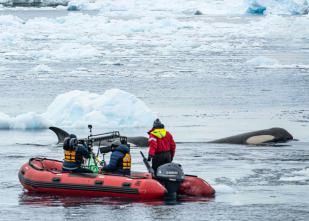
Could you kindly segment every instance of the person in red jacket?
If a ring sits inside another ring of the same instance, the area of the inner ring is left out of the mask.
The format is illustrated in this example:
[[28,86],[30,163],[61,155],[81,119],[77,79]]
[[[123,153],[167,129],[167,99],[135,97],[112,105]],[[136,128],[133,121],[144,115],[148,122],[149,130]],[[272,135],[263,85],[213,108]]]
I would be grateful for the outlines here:
[[148,143],[149,141],[149,146],[148,161],[152,161],[152,167],[156,173],[157,168],[163,164],[172,162],[173,158],[175,154],[176,145],[174,140],[172,136],[169,132],[164,129],[164,125],[161,123],[159,119],[156,119],[153,124],[153,129],[148,132],[149,136]]

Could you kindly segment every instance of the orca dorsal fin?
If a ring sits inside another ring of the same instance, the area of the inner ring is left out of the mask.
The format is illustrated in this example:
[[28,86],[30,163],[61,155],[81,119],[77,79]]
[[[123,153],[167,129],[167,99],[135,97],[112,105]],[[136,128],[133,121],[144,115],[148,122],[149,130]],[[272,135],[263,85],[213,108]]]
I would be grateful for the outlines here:
[[57,137],[58,137],[58,141],[57,144],[63,143],[64,139],[67,137],[69,137],[69,133],[68,133],[65,131],[59,128],[55,127],[49,127],[49,129],[56,133]]

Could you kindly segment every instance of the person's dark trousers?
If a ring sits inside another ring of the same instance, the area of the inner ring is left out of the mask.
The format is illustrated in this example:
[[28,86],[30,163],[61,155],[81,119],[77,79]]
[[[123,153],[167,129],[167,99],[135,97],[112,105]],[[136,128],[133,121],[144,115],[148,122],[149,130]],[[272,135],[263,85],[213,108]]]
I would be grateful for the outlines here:
[[93,173],[93,171],[89,169],[80,167],[80,168],[74,170],[70,170],[62,169],[64,171],[71,171],[73,173]]
[[153,159],[152,160],[152,167],[154,170],[156,174],[156,172],[158,167],[164,164],[172,162],[171,161],[171,155],[170,151],[162,151],[164,152],[155,153],[155,155]]

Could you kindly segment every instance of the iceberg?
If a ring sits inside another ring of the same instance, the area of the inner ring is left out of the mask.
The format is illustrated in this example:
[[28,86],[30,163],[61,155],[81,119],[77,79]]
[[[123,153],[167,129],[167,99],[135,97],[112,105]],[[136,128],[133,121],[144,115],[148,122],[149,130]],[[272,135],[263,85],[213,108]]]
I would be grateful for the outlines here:
[[150,110],[142,100],[139,99],[134,95],[119,89],[106,90],[103,95],[82,91],[74,90],[57,96],[44,113],[40,114],[33,112],[22,114],[15,117],[11,117],[4,113],[0,113],[0,129],[46,129],[51,126],[54,126],[66,128],[87,128],[87,125],[91,124],[97,128],[118,128],[145,127],[152,125],[152,121],[158,116]]
[[0,129],[23,129],[21,130],[30,129],[41,129],[48,128],[51,123],[49,120],[45,119],[37,113],[31,112],[13,117],[12,118],[8,115],[4,113],[0,112]]
[[245,14],[258,14],[256,15],[276,14],[297,15],[308,14],[308,1],[306,0],[275,0],[271,1],[267,0],[245,0],[244,3],[245,7],[247,7]]
[[253,2],[249,3],[248,8],[246,12],[246,14],[252,14],[263,15],[265,10],[266,10],[266,6],[263,4],[262,4],[258,1],[251,1]]
[[86,0],[72,0],[68,2],[68,5],[67,10],[70,11],[80,11],[91,10],[95,10],[99,11],[100,9],[108,6],[109,5],[108,2],[106,6],[105,1]]

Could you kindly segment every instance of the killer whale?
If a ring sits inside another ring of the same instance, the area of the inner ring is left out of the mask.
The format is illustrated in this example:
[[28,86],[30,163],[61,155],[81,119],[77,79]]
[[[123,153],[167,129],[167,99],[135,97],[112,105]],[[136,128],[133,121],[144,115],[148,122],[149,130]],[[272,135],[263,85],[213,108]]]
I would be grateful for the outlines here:
[[[147,147],[149,146],[148,142],[148,138],[146,137],[140,136],[136,136],[138,137],[127,137],[127,142],[131,145],[129,146]],[[57,127],[49,127],[50,131],[51,130],[57,135],[58,139],[57,145],[58,145],[62,144],[64,139],[67,137],[69,137],[69,133]],[[111,142],[105,141],[101,141],[100,145],[104,146],[108,146],[111,145]]]
[[[279,143],[286,142],[293,139],[293,136],[286,130],[282,128],[272,128],[256,131],[240,134],[207,142],[206,143],[240,144],[249,145],[262,145],[268,143]],[[127,142],[132,146],[145,147],[149,146],[147,137],[138,136],[136,137],[127,137]],[[66,137],[69,137],[69,133],[59,128],[55,127],[49,127],[49,129],[55,132],[58,138],[57,144],[61,144]],[[106,141],[102,141],[100,145],[107,146],[112,143]]]
[[275,143],[286,142],[293,139],[293,136],[286,130],[282,128],[278,128],[276,127],[274,128],[273,128],[262,130],[245,133],[237,135],[219,139],[213,141],[207,142],[210,143],[217,143],[236,144],[255,145],[259,145],[267,143]]
[[67,137],[69,137],[69,133],[68,133],[65,131],[57,127],[49,127],[49,129],[53,131],[57,136],[58,140],[57,144],[63,143],[64,139]]

